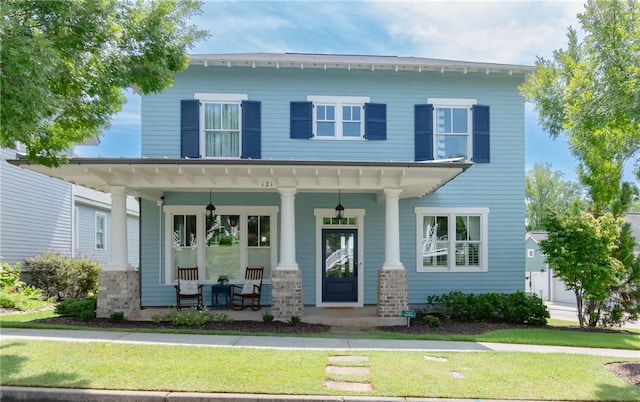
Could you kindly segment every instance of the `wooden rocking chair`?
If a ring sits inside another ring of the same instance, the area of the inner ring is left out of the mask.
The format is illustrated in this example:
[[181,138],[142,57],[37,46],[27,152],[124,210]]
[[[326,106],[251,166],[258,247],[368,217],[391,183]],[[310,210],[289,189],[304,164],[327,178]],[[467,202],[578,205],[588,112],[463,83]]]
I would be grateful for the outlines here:
[[182,268],[178,267],[178,283],[175,287],[176,291],[176,308],[179,312],[182,307],[182,299],[196,299],[196,306],[199,310],[203,308],[203,285],[199,283],[198,274],[198,267]]
[[245,279],[243,285],[231,285],[232,296],[231,299],[231,309],[238,310],[242,310],[248,307],[255,311],[259,310],[261,308],[260,303],[261,290],[264,271],[264,267],[247,267],[245,273]]

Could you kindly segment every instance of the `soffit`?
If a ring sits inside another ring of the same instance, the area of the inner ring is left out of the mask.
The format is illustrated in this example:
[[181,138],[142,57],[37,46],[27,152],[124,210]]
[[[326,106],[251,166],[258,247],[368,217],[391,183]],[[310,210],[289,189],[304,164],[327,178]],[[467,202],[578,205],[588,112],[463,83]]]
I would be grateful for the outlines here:
[[402,189],[401,198],[418,197],[431,193],[469,168],[473,164],[460,162],[409,162],[405,163],[389,162],[289,161],[257,160],[155,159],[93,158],[74,158],[57,168],[51,168],[31,163],[24,159],[10,160],[11,164],[76,184],[110,193],[110,187],[119,186],[127,187],[127,194],[157,201],[164,191],[225,191],[274,192],[283,187],[295,188],[302,192],[321,192],[341,190],[345,192],[369,192],[382,193],[384,189]]

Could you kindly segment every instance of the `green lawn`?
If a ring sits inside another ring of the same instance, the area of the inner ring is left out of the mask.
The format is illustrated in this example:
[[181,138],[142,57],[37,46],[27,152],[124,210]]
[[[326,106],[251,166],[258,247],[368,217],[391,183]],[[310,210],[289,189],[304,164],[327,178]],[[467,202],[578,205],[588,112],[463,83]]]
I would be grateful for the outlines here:
[[[96,342],[82,343],[21,340],[0,342],[1,385],[6,386],[68,387],[77,388],[249,393],[330,395],[359,394],[329,391],[323,387],[324,380],[335,377],[325,373],[329,355],[347,352],[315,351],[293,351],[258,349],[154,345],[136,345]],[[448,353],[381,351],[358,351],[351,354],[368,356],[371,373],[360,379],[372,383],[374,391],[360,395],[459,398],[611,400],[629,401],[640,400],[640,388],[626,383],[607,371],[603,365],[620,359],[577,355],[486,352]],[[427,356],[447,358],[447,363],[425,360]],[[461,373],[463,378],[453,377],[452,372]]]

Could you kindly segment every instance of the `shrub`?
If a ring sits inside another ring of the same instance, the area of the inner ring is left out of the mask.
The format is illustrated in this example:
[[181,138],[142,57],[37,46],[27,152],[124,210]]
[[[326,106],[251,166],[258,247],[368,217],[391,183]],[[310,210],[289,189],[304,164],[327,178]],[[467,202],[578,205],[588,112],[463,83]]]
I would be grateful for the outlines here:
[[425,315],[423,319],[428,327],[435,328],[440,327],[441,325],[440,319],[436,316],[430,315]]
[[225,314],[215,314],[210,312],[205,309],[199,311],[196,307],[184,310],[171,312],[164,317],[158,319],[158,322],[164,321],[168,321],[173,325],[203,325],[209,322],[232,322],[232,319]]
[[27,285],[22,281],[20,281],[20,275],[21,271],[19,262],[12,266],[7,263],[2,263],[0,267],[0,306],[4,308],[12,308],[25,311],[42,308],[51,305],[49,301],[43,299],[41,290]]
[[68,299],[58,304],[55,309],[55,313],[64,316],[80,317],[84,322],[96,316],[95,313],[97,304],[97,300],[95,296],[89,296],[91,297]]
[[124,319],[124,312],[120,311],[116,311],[110,314],[110,321],[116,323],[122,322]]
[[266,311],[267,312],[263,313],[262,318],[264,323],[270,323],[273,321],[274,317],[270,312]]
[[298,325],[301,321],[300,317],[295,315],[292,315],[288,321],[288,324],[293,326]]
[[98,277],[100,270],[100,266],[97,261],[82,257],[78,258],[73,258],[56,253],[45,253],[28,259],[26,263],[31,277],[32,284],[41,289],[47,297],[54,297],[59,301],[68,298],[75,298],[84,297],[97,293]]
[[506,294],[493,293],[477,294],[467,294],[458,291],[438,296],[429,296],[427,300],[432,310],[441,314],[448,318],[454,318],[460,320],[470,320],[535,325],[546,325],[549,313],[541,298],[534,295],[528,296],[522,291]]

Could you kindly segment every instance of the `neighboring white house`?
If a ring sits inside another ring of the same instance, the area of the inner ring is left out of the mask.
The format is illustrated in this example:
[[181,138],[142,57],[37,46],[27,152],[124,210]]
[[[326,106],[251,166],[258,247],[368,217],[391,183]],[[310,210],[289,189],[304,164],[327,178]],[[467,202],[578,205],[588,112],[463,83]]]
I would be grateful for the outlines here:
[[546,262],[546,258],[539,246],[539,241],[547,239],[547,232],[543,231],[532,231],[525,234],[525,249],[526,255],[525,266],[526,270],[525,275],[525,291],[535,294],[545,300],[576,305],[575,295],[572,290],[567,290],[564,281],[553,276],[553,271]]
[[[0,149],[0,261],[12,264],[19,262],[23,263],[27,258],[49,251],[53,251],[68,255],[94,258],[104,265],[110,261],[111,195],[79,186],[57,179],[8,164],[6,159],[16,159],[16,150]],[[129,264],[135,267],[139,266],[139,206],[136,199],[129,197],[127,201],[128,257]]]

